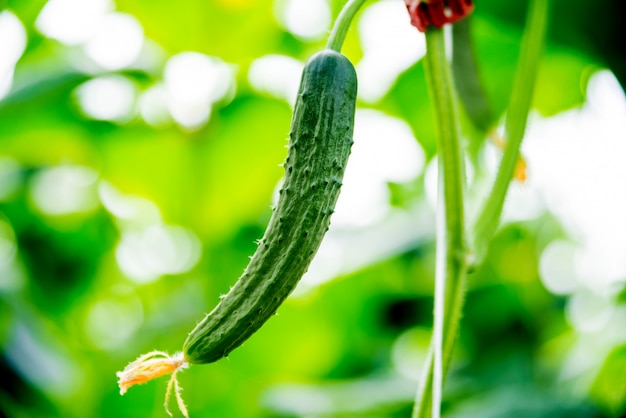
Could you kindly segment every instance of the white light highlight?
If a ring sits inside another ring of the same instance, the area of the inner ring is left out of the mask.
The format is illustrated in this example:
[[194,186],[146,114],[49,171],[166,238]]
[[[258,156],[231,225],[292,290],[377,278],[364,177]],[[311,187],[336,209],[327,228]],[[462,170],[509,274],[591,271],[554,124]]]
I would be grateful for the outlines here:
[[111,0],[48,0],[39,15],[35,23],[36,27],[41,33],[50,38],[55,39],[67,45],[76,45],[84,43],[94,36],[106,14],[113,9],[113,4]]
[[143,70],[144,71],[151,74],[155,74],[161,71],[165,63],[169,57],[169,55],[160,44],[144,36],[142,42],[141,50],[136,58],[129,66],[133,69]]
[[533,183],[523,184],[514,179],[509,188],[503,211],[502,218],[502,222],[509,222],[526,221],[535,219],[545,212],[545,205],[539,190]]
[[572,326],[578,331],[582,333],[595,332],[599,332],[606,328],[610,321],[615,307],[607,297],[598,295],[594,293],[586,291],[580,291],[571,296],[566,307],[566,316]]
[[577,275],[584,279],[585,285],[600,295],[626,279],[626,190],[622,182],[626,175],[626,117],[626,99],[617,81],[611,73],[603,71],[593,76],[588,87],[589,102],[580,109],[569,111],[546,120],[538,119],[530,125],[525,143],[525,152],[532,176],[530,181],[535,181],[548,209],[559,218],[575,241],[580,243],[580,250],[575,260]]
[[136,97],[136,88],[132,81],[125,77],[117,75],[108,75],[91,79],[77,88],[76,92],[79,104],[84,114],[93,119],[110,121],[122,123],[130,120],[134,115],[134,109]]
[[155,127],[163,127],[169,125],[172,121],[171,117],[168,110],[168,103],[167,92],[163,84],[156,84],[142,93],[139,99],[139,111],[142,117],[148,125]]
[[5,68],[5,66],[11,66],[15,65],[22,55],[26,46],[27,39],[26,35],[26,31],[21,21],[11,12],[6,10],[1,12],[0,13],[0,37],[3,41],[0,44],[0,68]]
[[377,223],[362,226],[346,225],[337,225],[333,218],[330,228],[309,268],[292,297],[305,294],[307,290],[340,276],[349,274],[395,256],[400,253],[410,250],[420,243],[431,238],[434,234],[433,214],[426,204],[419,202],[407,210],[395,208],[389,210],[386,216]]
[[259,92],[268,94],[274,97],[285,100],[292,106],[295,104],[299,87],[302,72],[304,65],[299,61],[291,57],[280,55],[267,55],[254,61],[250,67],[248,77],[249,81],[253,88]]
[[285,0],[277,2],[275,7],[277,18],[283,27],[297,37],[307,40],[316,40],[322,38],[327,32],[329,28],[331,19],[331,12],[327,0]]
[[150,200],[136,196],[124,195],[106,181],[100,181],[98,188],[98,195],[105,209],[115,216],[122,225],[135,228],[140,227],[144,227],[161,222],[161,215],[157,206]]
[[354,139],[350,161],[346,169],[342,189],[333,218],[333,224],[340,226],[363,226],[372,224],[380,220],[387,214],[389,207],[389,197],[388,182],[405,183],[416,178],[423,171],[425,156],[409,126],[403,121],[372,110],[359,110],[356,115]]
[[554,294],[563,295],[569,294],[575,291],[580,285],[576,270],[576,265],[575,261],[579,250],[575,244],[569,241],[559,240],[551,243],[546,248],[541,255],[539,268],[542,282],[547,289]]
[[95,184],[98,174],[90,168],[78,166],[59,166],[44,170],[34,177],[30,186],[30,193],[34,203],[44,213],[55,216],[92,211],[98,204]]
[[96,63],[105,70],[118,70],[129,66],[136,60],[141,51],[144,40],[143,28],[137,19],[131,15],[120,13],[110,13],[103,17],[93,36],[85,45],[85,52]]
[[424,56],[426,51],[425,37],[409,24],[409,18],[404,7],[399,7],[396,2],[388,1],[374,3],[366,9],[358,23],[358,30],[364,55],[361,61],[357,64],[356,68],[359,79],[359,97],[366,102],[373,103],[381,99],[393,85],[400,74]]
[[420,328],[414,328],[406,331],[399,336],[394,343],[392,349],[391,357],[394,368],[398,373],[409,379],[417,381],[422,377],[422,369],[428,354],[431,335],[431,330]]
[[191,129],[199,128],[208,121],[213,103],[225,99],[234,87],[234,79],[233,72],[229,66],[220,59],[195,52],[185,52],[174,56],[168,60],[164,72],[164,80],[167,93],[170,113],[176,122],[182,126]]
[[121,241],[116,250],[116,257],[119,265],[126,276],[139,283],[146,283],[151,282],[166,274],[178,274],[186,272],[196,264],[200,257],[201,244],[198,238],[190,231],[182,227],[157,224],[141,230],[131,230],[123,232]]
[[0,13],[0,99],[6,96],[12,87],[14,68],[16,64],[21,57],[25,49],[27,41],[26,31],[22,23],[14,14],[6,10]]

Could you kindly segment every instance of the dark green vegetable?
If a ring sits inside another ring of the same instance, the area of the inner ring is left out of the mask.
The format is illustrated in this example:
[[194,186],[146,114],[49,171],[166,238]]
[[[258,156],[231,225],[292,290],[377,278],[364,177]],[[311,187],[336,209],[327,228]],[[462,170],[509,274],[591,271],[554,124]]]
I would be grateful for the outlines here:
[[183,348],[185,360],[190,363],[210,363],[225,357],[247,339],[265,323],[293,290],[308,268],[327,230],[339,193],[345,168],[352,144],[357,86],[356,72],[350,61],[339,53],[328,49],[314,55],[305,65],[292,121],[288,155],[284,165],[285,176],[278,203],[256,251],[242,276],[214,309],[195,328],[188,336]]

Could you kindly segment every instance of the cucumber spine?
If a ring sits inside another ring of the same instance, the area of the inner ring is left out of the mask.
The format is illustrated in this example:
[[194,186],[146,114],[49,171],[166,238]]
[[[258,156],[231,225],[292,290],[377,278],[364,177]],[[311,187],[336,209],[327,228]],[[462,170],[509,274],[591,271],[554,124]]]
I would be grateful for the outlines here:
[[279,198],[264,235],[243,274],[219,303],[189,334],[182,349],[187,363],[203,364],[216,361],[226,356],[245,341],[270,318],[295,287],[308,268],[326,233],[339,193],[345,169],[352,144],[357,87],[355,68],[346,57],[335,51],[327,49],[312,56],[304,67],[291,125],[287,158],[284,164],[285,175]]

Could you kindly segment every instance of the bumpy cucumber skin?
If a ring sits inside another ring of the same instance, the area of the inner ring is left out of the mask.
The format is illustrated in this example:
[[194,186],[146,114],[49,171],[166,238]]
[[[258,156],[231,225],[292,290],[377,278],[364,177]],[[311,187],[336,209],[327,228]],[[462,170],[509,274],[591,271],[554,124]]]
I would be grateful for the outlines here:
[[324,50],[311,57],[305,66],[292,120],[288,153],[284,166],[285,176],[279,199],[264,235],[242,276],[214,309],[192,330],[184,344],[183,351],[187,362],[198,364],[214,362],[226,356],[245,341],[267,321],[292,291],[308,268],[328,228],[339,193],[345,168],[352,144],[357,84],[354,67],[346,57],[332,50]]

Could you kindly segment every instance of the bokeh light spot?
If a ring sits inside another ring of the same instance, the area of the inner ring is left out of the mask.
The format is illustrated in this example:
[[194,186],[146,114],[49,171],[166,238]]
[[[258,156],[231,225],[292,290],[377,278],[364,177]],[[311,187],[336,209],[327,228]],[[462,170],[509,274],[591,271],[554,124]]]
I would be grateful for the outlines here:
[[109,13],[101,21],[94,35],[85,45],[85,50],[88,56],[95,61],[98,65],[107,70],[116,70],[124,68],[132,64],[138,57],[141,51],[144,39],[143,30],[142,26],[136,18],[130,15],[121,13]]
[[414,136],[409,126],[403,121],[373,110],[358,110],[356,116],[354,140],[350,162],[346,169],[342,190],[333,219],[333,225],[350,226],[363,226],[373,224],[386,215],[389,209],[389,195],[388,182],[407,182],[416,178],[423,170],[425,158],[424,153]]
[[399,336],[393,344],[391,356],[394,368],[399,373],[409,379],[417,380],[421,377],[422,369],[428,354],[431,335],[431,330],[423,328],[414,328],[406,331]]
[[172,116],[179,125],[189,129],[196,129],[205,124],[209,119],[213,103],[225,99],[234,88],[234,79],[233,72],[229,65],[220,59],[195,52],[183,52],[170,58],[165,66],[164,75],[164,80],[167,93],[169,109]]
[[568,241],[558,240],[551,243],[544,250],[541,255],[540,262],[540,271],[541,279],[546,288],[551,292],[558,295],[570,294],[576,290],[580,283],[577,274],[575,261],[579,250],[575,243]]
[[133,293],[128,293],[126,296],[102,300],[94,304],[91,308],[86,318],[85,327],[85,332],[93,344],[97,347],[103,349],[114,349],[120,346],[130,339],[143,323],[143,306],[140,300]]
[[87,167],[75,166],[58,166],[41,171],[33,178],[30,187],[30,192],[35,205],[42,211],[50,215],[65,215],[93,210],[98,204],[96,189],[96,181],[99,174]]
[[292,106],[295,104],[299,87],[303,66],[301,62],[291,57],[280,55],[266,55],[254,61],[250,67],[248,77],[250,84],[258,91],[286,101]]
[[149,88],[140,95],[139,102],[139,111],[142,117],[147,124],[154,127],[163,127],[169,125],[172,121],[168,108],[168,103],[167,92],[164,85],[159,83]]
[[615,307],[606,296],[600,295],[590,291],[582,290],[572,295],[568,301],[566,308],[566,316],[572,326],[578,331],[582,333],[600,332],[608,325]]
[[399,75],[425,55],[426,48],[424,36],[409,24],[409,19],[404,7],[398,7],[397,3],[389,1],[384,1],[373,4],[364,10],[361,18],[358,23],[358,30],[364,54],[361,60],[356,67],[359,78],[359,97],[365,101],[373,103],[381,99],[389,90]]
[[307,40],[314,40],[319,39],[326,34],[330,24],[331,18],[331,12],[327,0],[284,0],[277,2],[275,10],[278,20],[289,32],[298,37]]
[[115,216],[124,226],[143,227],[161,222],[161,215],[158,207],[151,201],[142,197],[125,195],[120,192],[113,186],[109,183],[105,181],[100,181],[98,188],[98,195],[105,209]]
[[589,288],[601,293],[608,289],[617,289],[626,279],[626,192],[622,182],[626,175],[626,140],[626,98],[616,78],[609,71],[601,71],[591,78],[588,87],[589,102],[580,108],[565,112],[548,119],[537,118],[529,127],[524,151],[528,162],[532,180],[536,179],[537,187],[548,209],[558,217],[569,236],[581,244],[575,262],[577,273]]
[[35,25],[41,33],[48,37],[59,41],[68,45],[75,45],[83,43],[89,40],[96,32],[107,13],[113,9],[113,2],[110,0],[48,0],[36,20]]
[[186,272],[194,266],[200,258],[201,248],[200,242],[194,233],[182,227],[157,224],[141,230],[133,230],[123,231],[121,240],[116,250],[116,257],[119,265],[126,276],[139,283],[149,283],[166,274],[178,274]]
[[0,99],[7,95],[12,87],[14,68],[24,51],[26,46],[27,40],[26,30],[17,16],[9,11],[5,10],[0,13]]
[[125,77],[117,75],[108,75],[95,78],[88,81],[79,86],[76,91],[77,96],[80,107],[86,116],[98,120],[112,121],[121,123],[129,121],[134,115],[134,109],[136,97],[136,88],[132,81]]

